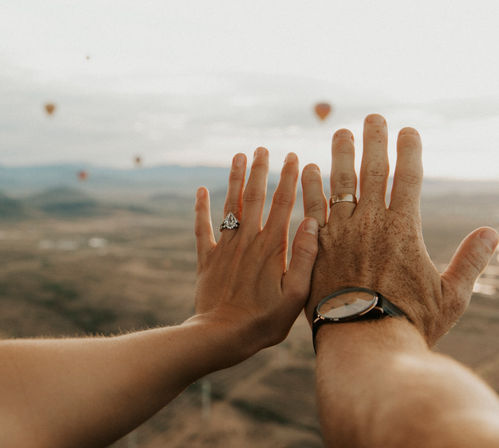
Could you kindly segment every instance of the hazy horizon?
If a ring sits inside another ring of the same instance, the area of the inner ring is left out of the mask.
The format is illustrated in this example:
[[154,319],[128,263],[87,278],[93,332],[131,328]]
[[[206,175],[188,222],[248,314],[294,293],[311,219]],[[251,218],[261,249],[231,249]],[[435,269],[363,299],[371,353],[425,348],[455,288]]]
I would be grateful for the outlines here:
[[[499,30],[494,21],[499,4],[487,0],[481,8],[470,8],[468,1],[435,3],[427,0],[411,5],[389,0],[370,5],[360,1],[341,3],[323,2],[311,9],[297,1],[257,2],[251,5],[223,0],[215,5],[193,0],[181,3],[152,0],[136,4],[130,0],[104,3],[94,0],[72,6],[61,0],[42,3],[30,0],[22,4],[9,0],[0,4],[0,94],[3,100],[0,104],[0,164],[8,166],[65,163],[91,163],[118,168],[131,167],[134,155],[143,156],[145,167],[169,164],[213,166],[227,166],[234,152],[245,152],[249,157],[257,146],[266,146],[271,152],[271,171],[278,171],[287,152],[297,152],[302,165],[316,161],[326,175],[330,164],[330,142],[333,131],[344,126],[354,131],[360,156],[362,121],[367,113],[380,112],[389,120],[391,166],[395,165],[395,137],[400,128],[410,125],[422,132],[425,175],[434,178],[499,180],[499,60],[491,56],[499,39]],[[324,122],[317,121],[312,108],[317,101],[331,101],[334,111]],[[46,101],[58,105],[51,118],[42,109]]]
[[[226,170],[229,174],[230,164],[230,159],[224,164],[206,164],[172,163],[165,162],[152,165],[144,165],[137,167],[130,161],[129,166],[118,166],[99,164],[95,164],[91,162],[63,161],[50,163],[0,164],[0,169],[34,169],[38,168],[43,169],[54,169],[60,167],[74,170],[75,174],[80,170],[88,170],[126,172],[128,171],[136,173],[143,171],[166,168],[193,169],[221,169]],[[499,183],[499,176],[488,178],[463,178],[447,176],[433,176],[425,174],[424,179],[430,181],[456,183],[454,182],[475,183]],[[279,176],[281,166],[270,166],[269,172],[274,176]],[[327,181],[330,175],[329,168],[321,173],[324,180]],[[389,176],[389,181],[393,180],[393,166],[391,166],[391,172]],[[304,164],[300,163],[300,170],[304,168]],[[249,174],[250,165],[248,164],[247,174]],[[247,153],[248,158],[251,158],[251,154]],[[91,176],[86,182],[91,182]],[[228,181],[228,178],[223,181]]]

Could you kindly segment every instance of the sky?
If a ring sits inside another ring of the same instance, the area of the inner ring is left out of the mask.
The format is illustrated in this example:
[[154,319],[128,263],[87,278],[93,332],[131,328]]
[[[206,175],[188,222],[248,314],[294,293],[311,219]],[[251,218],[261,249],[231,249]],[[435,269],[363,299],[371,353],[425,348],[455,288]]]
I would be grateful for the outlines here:
[[[88,0],[84,2],[24,0],[1,0],[0,13],[0,165],[71,163],[91,163],[125,168],[131,166],[133,156],[140,154],[146,164],[227,165],[235,152],[251,154],[257,146],[264,145],[271,150],[271,167],[278,171],[287,152],[296,151],[302,163],[317,162],[325,173],[329,170],[331,135],[339,127],[351,128],[360,143],[364,116],[375,111],[384,114],[389,124],[391,161],[394,166],[396,133],[402,126],[415,126],[423,136],[425,173],[433,177],[499,179],[499,60],[497,56],[499,1],[405,1],[399,0],[357,1],[242,1]],[[319,101],[331,102],[334,112],[322,123],[313,114],[313,104]],[[50,118],[43,113],[43,104],[49,101],[57,104],[56,113]]]

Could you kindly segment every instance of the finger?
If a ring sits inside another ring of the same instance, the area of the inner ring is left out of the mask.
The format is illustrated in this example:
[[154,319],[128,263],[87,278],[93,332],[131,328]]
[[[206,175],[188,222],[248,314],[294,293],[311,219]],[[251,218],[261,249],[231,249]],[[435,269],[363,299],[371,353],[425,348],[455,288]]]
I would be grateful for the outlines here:
[[[333,135],[332,150],[332,160],[330,181],[331,191],[331,196],[345,194],[356,194],[356,188],[357,180],[354,163],[355,157],[353,133],[346,129],[340,129]],[[339,218],[350,217],[355,210],[356,204],[349,202],[340,202],[331,207],[331,217],[337,217]]]
[[303,169],[301,183],[302,181],[304,213],[305,217],[314,218],[321,227],[325,225],[327,214],[327,201],[324,193],[322,177],[319,167],[314,164],[309,164]]
[[273,196],[271,208],[267,222],[265,227],[271,234],[278,235],[281,240],[285,239],[287,243],[287,238],[292,210],[296,199],[296,193],[297,181],[299,172],[297,155],[293,153],[289,153],[286,157],[281,173],[279,184]]
[[216,244],[213,231],[210,213],[210,202],[208,190],[204,187],[199,187],[196,194],[195,215],[195,231],[197,251],[198,261],[198,269],[203,265],[209,252],[214,248]]
[[363,138],[364,142],[363,153],[360,176],[360,197],[359,206],[362,203],[368,203],[372,205],[385,207],[385,199],[386,187],[389,171],[389,167],[387,149],[387,127],[385,119],[380,115],[375,114],[367,115],[364,125],[364,131]]
[[262,218],[267,186],[268,164],[268,150],[260,146],[255,152],[250,174],[249,179],[243,194],[243,206],[240,232],[250,237],[256,235],[261,229]]
[[231,171],[229,177],[228,188],[224,208],[224,217],[231,211],[239,221],[241,218],[242,198],[246,169],[246,156],[240,153],[234,156],[232,163]]
[[401,130],[398,136],[397,145],[397,159],[391,196],[390,210],[419,215],[420,200],[420,196],[423,177],[422,152],[422,146],[420,137],[418,133],[415,129],[407,127]]
[[296,303],[298,310],[304,306],[308,296],[310,287],[311,276],[318,249],[318,222],[312,218],[306,218],[302,223],[298,229],[293,243],[292,256],[288,270],[284,278],[283,285],[283,292],[285,297]]
[[452,285],[451,291],[457,291],[457,297],[449,298],[450,300],[460,299],[464,303],[465,307],[468,303],[473,289],[474,283],[489,261],[498,243],[498,234],[494,229],[486,227],[477,229],[467,236],[460,245],[446,270],[442,275],[442,279]]

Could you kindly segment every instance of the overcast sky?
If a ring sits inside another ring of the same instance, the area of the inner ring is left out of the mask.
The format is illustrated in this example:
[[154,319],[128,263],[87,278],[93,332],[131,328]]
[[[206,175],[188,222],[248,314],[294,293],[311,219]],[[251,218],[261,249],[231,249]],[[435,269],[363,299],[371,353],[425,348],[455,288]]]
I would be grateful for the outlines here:
[[[495,1],[306,1],[172,1],[88,0],[84,2],[24,0],[2,0],[0,10],[0,164],[11,165],[82,161],[127,168],[135,154],[142,154],[147,164],[171,163],[224,165],[235,151],[251,153],[258,144],[271,149],[273,168],[278,169],[287,151],[296,151],[303,162],[316,161],[327,171],[331,132],[340,127],[351,127],[360,142],[362,117],[371,112],[383,112],[389,121],[393,157],[396,131],[407,124],[417,127],[423,135],[425,172],[432,177],[499,178],[499,26],[499,3]],[[325,123],[318,123],[311,110],[315,101],[332,101],[335,111]],[[49,119],[41,110],[45,100],[57,103],[56,113]]]

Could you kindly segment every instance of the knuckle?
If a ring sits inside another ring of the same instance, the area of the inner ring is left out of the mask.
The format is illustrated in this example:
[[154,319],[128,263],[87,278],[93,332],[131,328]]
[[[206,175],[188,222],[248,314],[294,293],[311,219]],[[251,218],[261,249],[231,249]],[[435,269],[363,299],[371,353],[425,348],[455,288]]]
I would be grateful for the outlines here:
[[365,170],[364,175],[372,179],[381,180],[385,178],[388,175],[389,169],[388,163],[379,161],[381,162],[373,162],[369,163]]
[[276,191],[274,194],[272,203],[276,205],[284,206],[288,206],[294,203],[294,197],[288,193],[281,191]]
[[323,198],[319,198],[307,201],[306,205],[306,209],[307,213],[320,212],[324,211],[326,208],[326,200]]
[[476,250],[470,250],[464,254],[465,259],[467,263],[472,269],[473,270],[475,275],[478,276],[483,269],[484,267],[484,261],[482,256],[480,252]]
[[254,160],[252,164],[252,171],[259,170],[264,170],[266,169],[268,164],[266,160],[262,158],[258,158]]
[[345,155],[353,155],[354,151],[354,149],[352,145],[344,144],[340,145],[339,145],[335,152],[336,154]]
[[238,182],[243,180],[245,172],[239,169],[234,169],[230,171],[229,181],[232,182]]
[[398,173],[398,179],[402,182],[411,185],[419,185],[422,181],[423,177],[422,173],[421,173],[413,171],[411,172],[402,172]]
[[347,189],[352,189],[356,187],[357,179],[356,180],[356,175],[354,173],[346,172],[341,172],[338,176],[337,182],[336,182],[339,187]]
[[261,202],[265,200],[265,196],[262,192],[258,191],[250,190],[248,190],[244,192],[243,198],[244,202],[249,203]]
[[303,186],[316,185],[322,185],[322,180],[319,172],[315,170],[310,169],[303,172],[302,179],[302,184]]
[[330,232],[328,232],[328,227],[326,226],[324,227],[319,229],[318,242],[319,250],[322,251],[328,251],[330,248],[332,241],[334,241]]
[[304,243],[306,242],[301,242],[296,244],[294,249],[295,255],[302,259],[311,260],[315,259],[318,250],[316,245],[311,245]]

